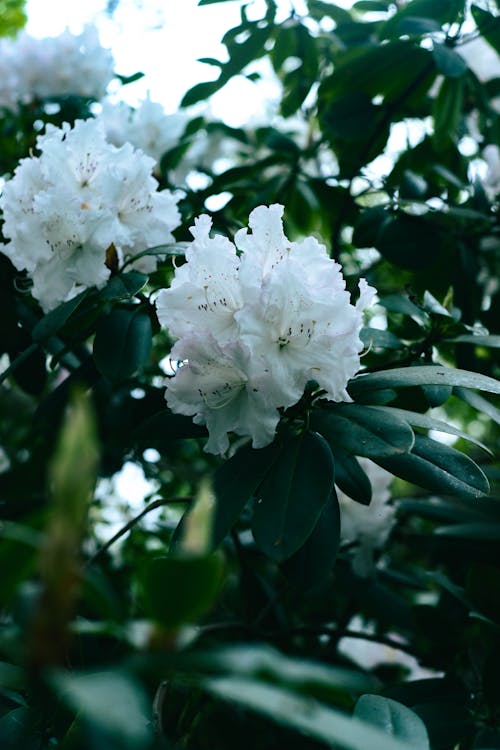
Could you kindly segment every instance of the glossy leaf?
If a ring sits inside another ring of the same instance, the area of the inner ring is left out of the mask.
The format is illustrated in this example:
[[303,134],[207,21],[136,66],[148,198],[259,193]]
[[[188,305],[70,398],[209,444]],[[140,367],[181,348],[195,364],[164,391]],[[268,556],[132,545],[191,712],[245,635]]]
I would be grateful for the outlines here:
[[126,299],[135,296],[146,284],[148,280],[147,276],[136,271],[129,272],[112,276],[106,285],[99,293],[99,300],[109,302],[121,299]]
[[396,475],[412,483],[438,493],[455,494],[460,497],[478,498],[489,492],[489,484],[483,472],[470,458],[452,448],[420,435],[415,435],[415,442],[411,453],[373,459],[381,466]]
[[335,483],[340,490],[346,494],[352,499],[364,505],[369,505],[372,495],[372,490],[370,482],[366,474],[355,457],[330,443],[335,463]]
[[255,540],[259,548],[272,558],[278,560],[285,560],[300,548],[312,532],[331,493],[334,481],[334,466],[332,454],[324,438],[314,432],[307,432],[302,436],[289,438],[284,441],[283,448],[272,469],[261,486],[255,505],[252,529]]
[[299,589],[308,591],[323,583],[330,574],[334,566],[340,544],[340,511],[337,497],[334,490],[324,507],[316,524],[311,534],[302,547],[286,561],[283,567],[284,573]]
[[150,318],[140,307],[133,308],[116,308],[107,316],[100,319],[97,328],[93,348],[95,363],[100,373],[112,381],[123,381],[141,369],[149,360],[152,344],[152,330]]
[[333,447],[334,452],[337,447],[354,455],[370,457],[381,456],[389,456],[395,454],[405,453],[410,450],[413,444],[413,432],[407,423],[387,411],[376,410],[370,407],[353,404],[337,404],[312,414],[311,424]]
[[350,381],[349,388],[351,395],[355,396],[367,391],[390,387],[394,388],[401,387],[408,387],[418,385],[442,385],[463,386],[467,388],[482,390],[493,393],[500,394],[500,382],[488,376],[463,370],[430,365],[426,366],[399,368],[361,375]]
[[42,317],[38,323],[34,327],[32,333],[32,337],[34,341],[41,342],[45,341],[49,338],[57,333],[64,325],[75,311],[81,304],[88,295],[88,290],[85,290],[75,297],[68,301],[63,303]]
[[216,497],[216,505],[214,519],[213,542],[214,546],[218,546],[233,526],[246,503],[253,495],[272,467],[280,452],[280,445],[276,442],[265,448],[257,450],[249,446],[245,446],[238,451],[216,471],[214,478],[214,489]]

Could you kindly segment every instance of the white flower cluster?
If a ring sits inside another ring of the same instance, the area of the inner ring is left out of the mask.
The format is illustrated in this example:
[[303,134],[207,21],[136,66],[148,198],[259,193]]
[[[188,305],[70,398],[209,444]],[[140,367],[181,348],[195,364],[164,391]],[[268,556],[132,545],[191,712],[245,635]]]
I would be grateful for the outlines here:
[[107,101],[102,103],[102,111],[97,115],[97,119],[103,122],[107,140],[117,146],[121,146],[127,142],[140,149],[158,162],[163,154],[177,144],[187,122],[186,116],[181,113],[167,115],[162,105],[147,98],[135,109],[123,102],[114,103]]
[[[94,119],[77,121],[72,129],[66,122],[60,129],[47,125],[47,132],[36,141],[41,156],[22,159],[12,179],[5,183],[0,201],[4,222],[2,233],[11,241],[0,248],[18,270],[26,270],[33,281],[32,293],[46,312],[89,286],[104,286],[110,274],[105,255],[110,254],[120,263],[124,256],[137,254],[150,247],[173,241],[172,231],[180,222],[176,196],[167,190],[157,191],[157,182],[152,175],[153,160],[128,144],[118,148],[107,142],[102,127]],[[148,274],[156,268],[155,256],[144,256],[131,265]]]
[[14,111],[19,103],[29,103],[35,99],[53,98],[68,95],[78,95],[98,99],[104,96],[108,85],[114,75],[114,62],[111,52],[101,46],[96,28],[88,25],[80,35],[73,35],[67,29],[61,36],[37,39],[22,31],[15,39],[0,39],[0,106]]
[[314,380],[325,392],[325,398],[336,401],[351,401],[346,389],[347,382],[359,369],[362,344],[359,336],[364,308],[371,302],[375,291],[361,279],[359,301],[352,306],[339,265],[329,258],[325,247],[311,237],[298,242],[289,242],[283,231],[281,205],[259,206],[249,215],[250,232],[243,228],[235,234],[235,244],[222,236],[210,237],[211,219],[206,215],[200,216],[191,230],[194,240],[186,251],[186,263],[177,269],[170,289],[160,291],[157,301],[158,318],[176,340],[170,357],[182,363],[167,385],[166,400],[172,411],[194,417],[194,422],[208,426],[209,438],[205,450],[223,454],[229,447],[228,432],[251,437],[253,446],[258,449],[272,442],[282,409],[290,407],[300,399],[308,382]]
[[373,552],[385,545],[395,523],[396,508],[388,503],[391,497],[390,486],[394,477],[389,473],[367,458],[358,458],[359,462],[369,479],[372,487],[372,500],[368,506],[363,505],[351,499],[341,491],[337,489],[340,508],[341,522],[341,541],[347,543],[356,543],[353,561],[353,568],[358,575],[363,576],[369,575],[373,568]]

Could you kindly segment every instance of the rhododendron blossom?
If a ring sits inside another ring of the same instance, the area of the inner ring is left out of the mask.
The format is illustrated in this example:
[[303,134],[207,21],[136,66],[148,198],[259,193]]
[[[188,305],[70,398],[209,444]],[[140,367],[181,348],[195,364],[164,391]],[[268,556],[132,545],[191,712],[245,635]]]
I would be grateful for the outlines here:
[[78,35],[73,35],[67,30],[59,36],[39,39],[22,32],[14,39],[0,39],[0,106],[14,111],[19,103],[29,103],[36,99],[56,98],[71,95],[78,95],[98,100],[105,94],[108,84],[114,76],[114,63],[112,54],[100,44],[97,28],[89,25]]
[[[32,293],[46,312],[88,287],[104,285],[110,274],[105,255],[111,250],[118,263],[126,256],[135,255],[150,247],[171,242],[173,238],[172,231],[180,222],[176,197],[169,191],[157,191],[157,182],[151,173],[154,161],[128,144],[118,148],[107,142],[102,128],[94,119],[76,122],[72,129],[66,122],[60,129],[47,125],[47,132],[36,140],[40,156],[22,159],[12,178],[4,186],[0,202],[4,220],[3,235],[11,241],[0,248],[18,270],[26,270],[33,281]],[[156,257],[145,256],[130,264],[148,274],[156,268]]]
[[206,448],[209,452],[222,453],[229,447],[228,432],[251,437],[255,449],[271,443],[282,412],[300,399],[308,382],[315,381],[324,392],[324,398],[335,401],[351,401],[345,386],[359,369],[362,343],[359,337],[364,309],[371,303],[375,292],[363,279],[359,284],[359,298],[355,305],[351,304],[339,264],[329,258],[325,247],[312,238],[293,243],[286,238],[282,224],[283,206],[258,206],[249,216],[250,233],[244,228],[235,235],[235,244],[221,236],[210,237],[211,219],[205,215],[198,218],[191,230],[194,238],[186,252],[186,263],[177,269],[170,289],[162,290],[156,300],[159,321],[177,341],[170,355],[181,363],[174,377],[167,381],[166,399],[172,411],[194,417],[194,422],[208,426],[210,438]]

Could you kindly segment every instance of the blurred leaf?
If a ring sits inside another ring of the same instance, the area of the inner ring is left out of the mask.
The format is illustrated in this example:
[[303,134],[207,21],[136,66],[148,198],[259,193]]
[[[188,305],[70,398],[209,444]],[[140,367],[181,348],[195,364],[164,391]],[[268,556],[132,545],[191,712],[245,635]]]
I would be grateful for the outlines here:
[[415,443],[410,453],[385,457],[374,457],[375,462],[392,473],[412,483],[435,492],[456,495],[460,497],[478,498],[489,492],[489,484],[482,470],[467,456],[443,444],[420,435],[415,435]]
[[49,679],[50,684],[58,693],[60,700],[83,718],[89,726],[93,725],[110,733],[113,738],[119,738],[123,748],[144,748],[146,743],[151,740],[150,718],[151,710],[146,693],[130,674],[120,670],[110,670],[98,672],[77,672],[55,671],[50,674]]
[[124,381],[142,368],[149,360],[152,344],[152,330],[150,316],[139,307],[133,308],[116,308],[108,315],[101,318],[97,325],[93,348],[95,363],[100,373],[112,381]]
[[433,111],[434,125],[434,131],[433,138],[435,146],[438,151],[449,147],[450,142],[455,142],[458,136],[458,131],[462,115],[464,92],[464,83],[462,78],[444,78],[442,82],[437,96],[434,101]]
[[440,73],[446,77],[451,78],[461,77],[467,72],[468,68],[466,61],[454,50],[445,44],[434,44],[432,54],[437,68]]
[[495,51],[500,55],[500,17],[493,15],[479,6],[472,4],[471,7],[472,15],[477,26],[481,34]]
[[496,525],[489,522],[469,522],[467,523],[455,524],[447,526],[442,526],[435,530],[435,533],[440,536],[460,538],[461,539],[498,541],[500,538],[500,524]]
[[337,447],[354,455],[370,457],[379,456],[388,456],[409,451],[413,444],[413,432],[409,425],[388,411],[376,410],[370,407],[353,404],[336,404],[322,410],[314,412],[311,418],[312,427],[326,438],[335,452]]
[[157,445],[161,447],[169,443],[173,440],[185,438],[196,438],[207,437],[207,432],[206,427],[195,424],[191,417],[178,414],[173,414],[168,408],[151,416],[139,425],[135,433],[135,437],[141,444],[153,447]]
[[248,500],[251,498],[272,467],[280,452],[280,445],[276,442],[264,448],[256,450],[247,445],[241,448],[216,471],[214,478],[214,488],[216,496],[216,504],[213,537],[213,545],[218,546],[235,523]]
[[500,424],[500,409],[483,397],[468,388],[456,387],[454,389],[455,395],[474,408],[485,414],[498,424]]
[[376,247],[387,260],[405,269],[416,270],[424,269],[435,264],[442,250],[442,241],[439,232],[420,218],[401,213],[382,225],[377,240]]
[[378,727],[389,735],[405,743],[416,750],[430,750],[428,735],[424,724],[418,715],[404,705],[394,700],[378,695],[366,695],[359,697],[354,710],[354,716]]
[[365,722],[316,701],[307,696],[298,696],[282,687],[267,685],[256,680],[238,677],[211,678],[205,682],[205,688],[211,693],[222,699],[238,704],[244,709],[256,711],[272,719],[329,745],[334,746],[340,744],[348,750],[412,750],[412,746],[398,740]]
[[[481,612],[500,625],[500,568],[487,564],[473,563],[469,569],[466,584],[466,591],[474,606]],[[499,521],[498,528],[500,539],[500,523]]]
[[252,529],[255,540],[259,548],[272,558],[280,561],[288,558],[301,547],[314,528],[320,515],[332,492],[334,480],[334,465],[331,451],[324,438],[313,432],[306,432],[303,436],[286,438],[282,451],[274,463],[271,471],[262,484],[254,508]]
[[218,594],[221,585],[223,569],[222,558],[218,553],[201,556],[180,556],[158,557],[148,560],[143,567],[139,577],[146,611],[148,615],[168,629],[177,628],[185,624],[197,622],[212,606]]
[[25,25],[27,21],[27,15],[25,11],[26,0],[0,0],[0,37],[7,36],[15,36]]

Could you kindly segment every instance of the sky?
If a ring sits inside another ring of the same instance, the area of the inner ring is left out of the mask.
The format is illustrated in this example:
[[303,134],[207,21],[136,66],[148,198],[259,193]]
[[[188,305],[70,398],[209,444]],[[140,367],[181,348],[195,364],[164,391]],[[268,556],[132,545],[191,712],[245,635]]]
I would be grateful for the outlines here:
[[[216,77],[216,68],[197,62],[200,57],[213,57],[224,60],[225,49],[220,41],[225,32],[239,23],[242,0],[232,0],[198,7],[198,0],[120,0],[112,17],[105,13],[107,0],[27,0],[28,21],[27,32],[37,37],[56,36],[66,28],[77,34],[87,22],[95,22],[100,30],[101,43],[113,51],[117,72],[123,75],[130,75],[140,70],[146,74],[142,80],[123,88],[119,95],[134,106],[149,93],[152,100],[161,102],[168,113],[176,111],[184,93],[195,84]],[[248,121],[254,114],[265,110],[267,105],[279,96],[279,89],[275,80],[260,81],[257,85],[240,77],[237,81],[233,81],[214,97],[211,104],[214,117],[224,119],[229,125],[238,126]],[[279,13],[284,17],[288,16],[292,6],[301,14],[305,10],[303,0],[278,0]],[[265,6],[264,0],[247,0],[249,17],[261,17]],[[336,4],[346,7],[352,4],[352,0],[337,0]]]

